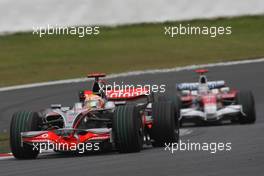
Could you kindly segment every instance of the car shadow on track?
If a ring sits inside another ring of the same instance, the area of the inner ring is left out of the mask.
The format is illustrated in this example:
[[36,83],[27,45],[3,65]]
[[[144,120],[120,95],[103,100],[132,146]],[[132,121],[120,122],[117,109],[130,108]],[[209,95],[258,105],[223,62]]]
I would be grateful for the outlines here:
[[112,156],[116,155],[116,156],[120,155],[124,156],[125,155],[136,155],[141,153],[142,152],[158,149],[159,148],[154,148],[150,146],[144,146],[142,150],[140,152],[132,153],[119,153],[119,152],[115,150],[109,151],[97,151],[81,153],[67,152],[46,152],[41,154],[35,159],[18,160],[14,158],[5,159],[10,161],[12,160],[15,161],[26,161],[51,159],[68,158],[80,158],[87,157],[91,158],[98,157],[102,157]]
[[210,122],[194,123],[184,123],[183,126],[182,124],[180,128],[184,129],[185,128],[192,128],[203,127],[207,127],[222,126],[234,126],[243,125],[237,122],[233,122],[225,121],[222,122]]

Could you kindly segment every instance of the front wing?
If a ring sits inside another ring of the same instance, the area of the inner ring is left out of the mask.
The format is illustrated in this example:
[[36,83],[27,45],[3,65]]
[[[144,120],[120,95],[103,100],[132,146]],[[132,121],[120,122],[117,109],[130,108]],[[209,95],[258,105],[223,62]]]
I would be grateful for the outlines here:
[[33,145],[34,144],[41,144],[45,143],[52,144],[64,144],[68,146],[72,146],[75,145],[75,146],[81,143],[86,144],[84,143],[100,142],[107,141],[112,142],[112,132],[111,128],[99,128],[97,129],[88,129],[84,130],[72,129],[59,129],[48,131],[34,131],[22,132],[21,135],[21,146],[25,143]]
[[189,120],[191,121],[193,119],[199,118],[199,120],[206,121],[218,121],[222,119],[228,119],[235,117],[235,115],[241,114],[244,115],[241,105],[230,105],[218,110],[215,112],[210,114],[206,113],[203,111],[197,110],[193,108],[187,108],[181,109],[181,115],[180,119],[185,120]]

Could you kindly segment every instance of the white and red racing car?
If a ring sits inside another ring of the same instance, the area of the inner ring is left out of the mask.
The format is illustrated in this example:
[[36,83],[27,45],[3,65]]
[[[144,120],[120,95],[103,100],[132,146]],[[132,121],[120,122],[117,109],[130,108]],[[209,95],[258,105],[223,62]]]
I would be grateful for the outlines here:
[[254,123],[256,119],[255,106],[254,99],[253,95],[251,91],[239,91],[235,89],[231,89],[227,87],[225,81],[221,80],[217,81],[207,81],[207,78],[205,74],[209,70],[201,69],[196,71],[199,75],[199,82],[195,83],[182,83],[176,85],[177,89],[179,92],[181,100],[181,112],[180,123],[193,122],[197,124],[202,124],[206,122],[220,122],[226,120],[231,120],[231,122],[250,123]]

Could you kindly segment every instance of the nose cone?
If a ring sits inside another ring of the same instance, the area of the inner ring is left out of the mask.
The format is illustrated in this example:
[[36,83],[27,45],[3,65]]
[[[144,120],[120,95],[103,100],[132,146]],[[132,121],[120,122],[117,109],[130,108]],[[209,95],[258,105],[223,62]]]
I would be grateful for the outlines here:
[[204,111],[206,115],[208,120],[213,119],[217,118],[216,117],[217,112],[217,108],[216,105],[212,104],[210,105],[208,105],[204,106]]

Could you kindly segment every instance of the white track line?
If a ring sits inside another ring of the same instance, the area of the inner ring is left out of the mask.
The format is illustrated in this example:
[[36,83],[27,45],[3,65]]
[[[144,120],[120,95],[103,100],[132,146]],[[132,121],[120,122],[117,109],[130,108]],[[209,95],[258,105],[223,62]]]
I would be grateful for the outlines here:
[[[191,65],[182,67],[178,67],[167,69],[159,69],[140,71],[135,71],[122,73],[116,74],[111,74],[107,76],[107,79],[115,78],[120,77],[134,76],[146,74],[166,73],[171,72],[177,72],[187,70],[191,70],[199,68],[210,67],[228,66],[235,65],[246,64],[264,62],[264,58],[258,58],[260,59],[256,59],[237,61],[224,62],[208,64],[196,65]],[[53,81],[38,83],[29,84],[6,87],[4,87],[0,88],[0,92],[7,91],[23,89],[30,88],[46,86],[64,84],[74,83],[78,83],[88,81],[88,79],[86,78],[77,78],[75,79],[71,79],[63,80]]]
[[193,131],[194,130],[186,129],[180,129],[180,135],[181,137],[184,136],[191,134]]

